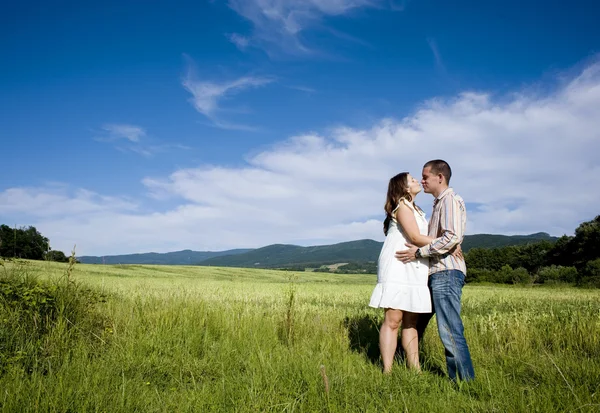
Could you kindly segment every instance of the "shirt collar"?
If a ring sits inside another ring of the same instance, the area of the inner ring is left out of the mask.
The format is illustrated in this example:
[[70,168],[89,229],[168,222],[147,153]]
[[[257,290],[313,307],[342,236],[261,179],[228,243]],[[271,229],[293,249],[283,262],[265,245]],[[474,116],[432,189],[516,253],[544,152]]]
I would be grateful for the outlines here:
[[443,192],[439,194],[437,198],[435,198],[433,204],[434,206],[443,198],[447,195],[453,192],[453,190],[450,186],[443,191]]

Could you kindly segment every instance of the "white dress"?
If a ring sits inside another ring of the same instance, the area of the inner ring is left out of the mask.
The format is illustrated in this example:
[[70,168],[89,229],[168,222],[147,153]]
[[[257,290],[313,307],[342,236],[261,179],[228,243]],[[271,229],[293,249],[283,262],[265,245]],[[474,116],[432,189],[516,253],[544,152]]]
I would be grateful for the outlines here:
[[[393,218],[388,227],[387,235],[378,260],[378,280],[371,297],[369,306],[377,308],[389,308],[418,313],[428,313],[432,311],[430,292],[428,286],[428,267],[429,263],[427,258],[418,259],[405,264],[395,257],[394,252],[409,249],[405,245],[408,241],[399,223]],[[413,211],[421,235],[427,235],[428,225],[424,213],[413,208],[409,203],[405,202]],[[396,213],[397,207],[392,215]]]

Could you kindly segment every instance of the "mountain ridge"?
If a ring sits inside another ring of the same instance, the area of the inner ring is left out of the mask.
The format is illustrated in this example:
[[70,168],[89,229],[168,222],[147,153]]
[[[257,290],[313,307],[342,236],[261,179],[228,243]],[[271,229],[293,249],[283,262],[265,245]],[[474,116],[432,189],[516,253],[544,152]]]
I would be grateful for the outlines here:
[[[145,253],[105,256],[82,256],[77,258],[81,263],[100,264],[188,265],[244,267],[259,268],[288,268],[296,266],[334,264],[342,262],[354,263],[376,261],[383,243],[369,239],[364,239],[325,245],[309,246],[305,247],[291,244],[273,244],[254,249],[235,249],[220,251],[194,251],[189,249],[165,253]],[[511,235],[477,234],[465,236],[462,249],[466,252],[473,247],[492,248],[513,245],[520,245],[543,240],[554,241],[559,239],[543,232],[526,235]]]
[[225,255],[234,255],[251,251],[251,249],[235,249],[220,251],[195,251],[187,249],[185,250],[162,253],[151,252],[147,253],[141,253],[118,255],[96,256],[82,256],[77,258],[81,263],[90,264],[136,264],[159,265],[194,265],[204,260]]

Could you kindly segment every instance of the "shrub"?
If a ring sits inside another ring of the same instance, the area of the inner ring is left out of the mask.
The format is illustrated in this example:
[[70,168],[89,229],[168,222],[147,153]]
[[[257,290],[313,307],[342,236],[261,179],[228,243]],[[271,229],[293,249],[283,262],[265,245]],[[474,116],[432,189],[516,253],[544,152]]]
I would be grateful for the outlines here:
[[568,283],[574,283],[577,279],[578,273],[576,267],[568,267],[552,265],[548,267],[543,267],[538,271],[537,276],[537,282],[542,283],[557,283],[561,282]]
[[581,277],[578,284],[583,286],[600,288],[600,258],[588,262],[582,272]]
[[583,277],[600,277],[600,258],[588,262],[583,273]]
[[514,270],[513,270],[511,275],[513,284],[531,284],[533,280],[529,273],[525,268],[521,267],[518,268]]
[[75,339],[80,339],[90,344],[97,344],[104,341],[100,336],[107,320],[97,312],[96,305],[105,298],[95,291],[81,286],[72,279],[73,262],[69,264],[64,276],[53,280],[44,280],[30,274],[26,262],[7,263],[0,260],[1,269],[0,274],[0,374],[10,364],[17,364],[28,372],[39,370],[45,371],[51,363],[57,364],[72,347]]
[[474,269],[467,268],[467,273],[465,279],[466,283],[479,282],[498,282],[497,277],[497,272],[492,270],[487,269],[483,269],[473,268]]
[[497,273],[497,282],[505,283],[509,284],[513,283],[513,270],[511,266],[509,265],[505,265],[501,267],[501,268]]
[[64,253],[64,252],[57,250],[51,250],[46,254],[45,258],[49,261],[62,262],[64,263],[69,262],[69,257],[67,257]]
[[467,271],[466,282],[486,282],[495,283],[518,284],[528,284],[532,283],[533,279],[527,270],[521,267],[513,270],[509,265],[505,265],[498,271],[487,269],[468,269]]

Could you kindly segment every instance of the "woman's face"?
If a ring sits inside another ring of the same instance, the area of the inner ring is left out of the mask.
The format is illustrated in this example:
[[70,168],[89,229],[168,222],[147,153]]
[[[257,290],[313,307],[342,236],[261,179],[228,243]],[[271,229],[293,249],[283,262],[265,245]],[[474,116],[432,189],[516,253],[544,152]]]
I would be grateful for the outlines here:
[[412,175],[408,174],[407,178],[408,188],[408,192],[413,196],[419,193],[422,189],[420,184],[418,180],[413,177]]

